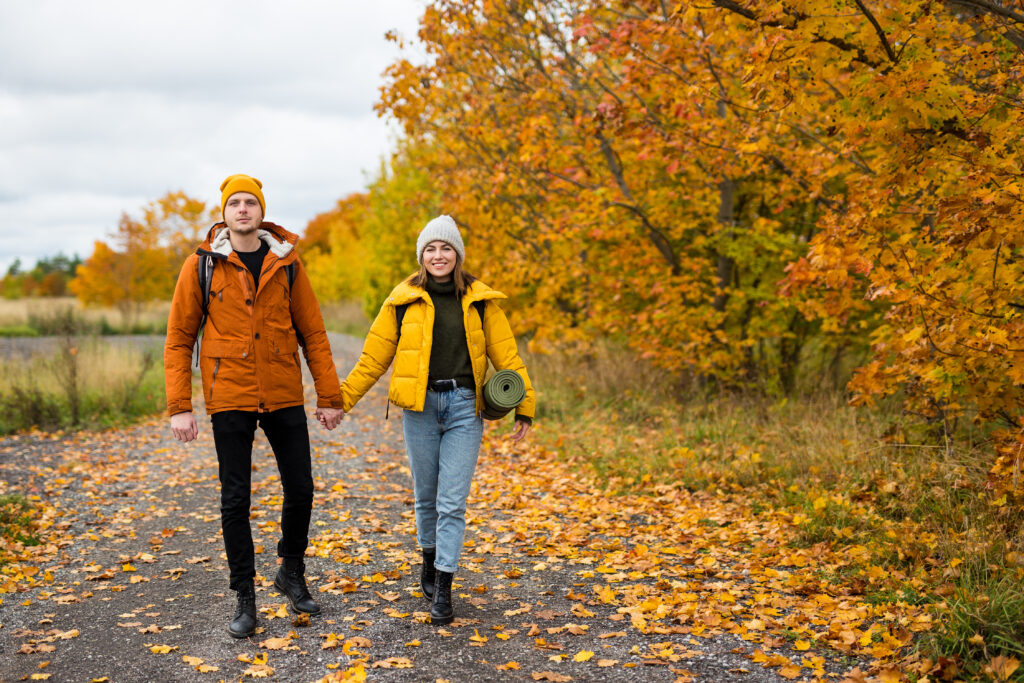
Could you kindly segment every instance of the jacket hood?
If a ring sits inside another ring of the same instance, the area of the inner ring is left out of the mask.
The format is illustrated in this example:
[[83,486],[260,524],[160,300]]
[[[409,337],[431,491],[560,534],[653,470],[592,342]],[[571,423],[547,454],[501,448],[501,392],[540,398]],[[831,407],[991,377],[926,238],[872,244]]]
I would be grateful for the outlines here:
[[[425,289],[411,285],[407,279],[399,283],[392,291],[388,298],[388,303],[396,306],[407,304],[419,299],[427,300],[428,296]],[[471,283],[467,292],[463,299],[463,308],[465,309],[475,301],[487,300],[491,299],[498,300],[508,298],[503,293],[490,287],[478,279]]]
[[[257,230],[258,237],[269,245],[270,250],[281,260],[293,252],[298,236],[273,223],[264,221]],[[233,250],[229,238],[229,232],[225,223],[221,222],[211,227],[204,242],[198,247],[197,252],[206,252],[226,258]]]

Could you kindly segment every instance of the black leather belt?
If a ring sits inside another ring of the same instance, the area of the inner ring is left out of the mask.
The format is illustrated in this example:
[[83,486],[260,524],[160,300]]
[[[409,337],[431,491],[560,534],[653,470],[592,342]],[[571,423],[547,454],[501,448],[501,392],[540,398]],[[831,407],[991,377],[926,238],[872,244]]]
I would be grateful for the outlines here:
[[454,391],[458,386],[455,379],[443,379],[441,380],[437,380],[430,382],[429,387],[433,392],[445,392]]

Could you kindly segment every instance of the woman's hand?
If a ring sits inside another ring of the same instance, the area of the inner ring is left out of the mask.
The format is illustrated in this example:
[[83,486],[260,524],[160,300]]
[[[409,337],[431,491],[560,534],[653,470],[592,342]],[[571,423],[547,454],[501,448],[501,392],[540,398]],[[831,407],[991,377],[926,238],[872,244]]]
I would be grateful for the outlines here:
[[516,420],[514,425],[515,429],[511,437],[513,441],[518,442],[525,438],[531,427],[531,424],[521,420]]

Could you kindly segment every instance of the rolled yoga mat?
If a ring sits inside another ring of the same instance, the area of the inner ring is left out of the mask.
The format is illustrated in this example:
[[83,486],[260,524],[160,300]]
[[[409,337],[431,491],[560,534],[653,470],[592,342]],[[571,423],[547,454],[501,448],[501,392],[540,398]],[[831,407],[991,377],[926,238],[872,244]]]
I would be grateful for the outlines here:
[[511,370],[500,370],[484,384],[483,393],[485,408],[481,416],[489,420],[497,420],[502,418],[521,403],[526,396],[525,383],[519,374]]

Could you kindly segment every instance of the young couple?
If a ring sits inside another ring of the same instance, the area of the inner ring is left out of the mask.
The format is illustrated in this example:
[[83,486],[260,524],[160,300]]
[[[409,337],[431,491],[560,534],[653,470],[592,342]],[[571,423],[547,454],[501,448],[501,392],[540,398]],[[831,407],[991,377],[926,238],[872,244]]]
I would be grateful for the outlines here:
[[179,275],[169,316],[165,355],[166,391],[173,436],[186,443],[199,434],[191,403],[191,367],[194,345],[201,328],[199,358],[206,409],[210,415],[219,468],[222,529],[230,573],[230,588],[237,592],[237,610],[227,630],[237,639],[254,635],[257,620],[254,588],[255,558],[249,519],[252,448],[257,425],[262,428],[275,455],[284,493],[277,555],[283,560],[273,583],[297,612],[316,614],[321,610],[306,588],[304,562],[313,497],[310,451],[298,353],[300,344],[315,382],[318,422],[331,431],[395,361],[387,398],[402,409],[404,438],[413,479],[418,540],[423,557],[419,587],[430,601],[431,623],[446,624],[454,619],[450,585],[461,553],[465,528],[465,507],[482,437],[483,384],[488,360],[498,369],[516,370],[526,383],[526,398],[516,409],[513,439],[522,440],[531,427],[535,396],[505,314],[495,302],[506,297],[464,272],[465,249],[456,223],[448,215],[433,219],[423,229],[415,245],[419,271],[394,287],[373,323],[358,363],[340,385],[317,300],[295,249],[297,236],[263,219],[267,210],[260,180],[241,174],[228,177],[221,185],[222,222],[212,226],[203,244],[187,259]]

